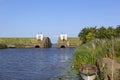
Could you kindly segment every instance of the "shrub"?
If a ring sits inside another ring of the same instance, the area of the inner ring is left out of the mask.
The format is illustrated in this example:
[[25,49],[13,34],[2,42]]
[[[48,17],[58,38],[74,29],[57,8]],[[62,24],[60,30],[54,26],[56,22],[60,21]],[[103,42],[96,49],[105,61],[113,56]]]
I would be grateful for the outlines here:
[[0,49],[8,48],[6,47],[8,46],[4,44],[0,44]]
[[75,51],[73,57],[73,65],[75,69],[77,69],[81,66],[79,65],[86,64],[95,64],[97,61],[97,57],[100,56],[105,57],[112,58],[114,57],[119,63],[120,61],[120,43],[119,45],[120,41],[120,38],[115,38],[111,39],[101,39],[103,40],[97,39],[92,41],[85,44],[79,46]]

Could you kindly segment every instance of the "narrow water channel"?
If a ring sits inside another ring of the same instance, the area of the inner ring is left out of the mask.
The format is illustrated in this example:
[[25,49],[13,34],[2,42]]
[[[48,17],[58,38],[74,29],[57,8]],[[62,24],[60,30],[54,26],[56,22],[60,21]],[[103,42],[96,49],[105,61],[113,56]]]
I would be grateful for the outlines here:
[[74,49],[70,48],[57,48],[53,47],[53,48],[42,49],[38,48],[24,49],[0,49],[0,80],[49,80],[53,79],[57,76],[59,76],[62,72],[63,71],[69,67],[70,67],[70,63],[72,59],[72,54],[73,56]]

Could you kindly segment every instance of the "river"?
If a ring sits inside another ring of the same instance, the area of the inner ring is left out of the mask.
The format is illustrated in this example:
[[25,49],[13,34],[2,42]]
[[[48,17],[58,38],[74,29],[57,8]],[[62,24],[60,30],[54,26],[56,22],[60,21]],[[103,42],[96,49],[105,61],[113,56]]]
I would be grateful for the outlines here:
[[26,49],[22,48],[6,49],[0,49],[0,80],[56,80],[56,77],[60,75],[62,72],[63,71],[70,67],[72,59],[72,57],[74,50],[73,48],[57,48],[54,47],[50,48],[41,48],[43,49],[37,48]]

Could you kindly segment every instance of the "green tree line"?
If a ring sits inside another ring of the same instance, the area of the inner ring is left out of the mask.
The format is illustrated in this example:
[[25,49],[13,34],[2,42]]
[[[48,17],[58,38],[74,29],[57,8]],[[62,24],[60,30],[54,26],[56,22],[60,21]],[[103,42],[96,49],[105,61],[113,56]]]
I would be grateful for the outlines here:
[[85,43],[92,40],[97,38],[100,39],[105,39],[103,38],[111,39],[111,37],[120,37],[120,25],[119,25],[115,28],[112,27],[114,26],[110,26],[107,28],[103,26],[102,26],[99,28],[98,29],[95,25],[95,27],[91,27],[83,28],[79,34],[78,33],[78,37],[80,38],[81,41],[82,39],[82,43]]

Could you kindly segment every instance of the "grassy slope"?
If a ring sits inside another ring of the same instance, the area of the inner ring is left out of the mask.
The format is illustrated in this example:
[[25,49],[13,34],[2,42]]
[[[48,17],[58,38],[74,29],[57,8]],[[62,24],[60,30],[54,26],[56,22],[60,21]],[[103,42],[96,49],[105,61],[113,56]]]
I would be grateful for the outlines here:
[[2,44],[6,44],[7,46],[14,45],[31,45],[33,42],[33,44],[42,43],[42,41],[38,41],[34,38],[0,38],[0,43]]
[[71,37],[69,37],[68,40],[70,44],[81,44],[81,40],[80,42],[79,38]]
[[[44,42],[40,41],[37,41],[36,38],[0,38],[0,44],[6,44],[8,46],[12,45],[16,45],[21,46],[19,45],[23,46],[22,45],[24,46],[25,45],[38,44],[39,43],[40,44]],[[79,38],[72,37],[68,37],[68,40],[66,41],[59,41],[59,43],[66,44],[68,41],[70,45],[75,45],[73,44],[77,45],[76,44],[78,45],[81,44],[81,40],[80,42]]]
[[[95,40],[88,43],[82,45],[77,48],[73,57],[73,65],[77,70],[78,68],[81,64],[95,64],[97,60],[97,56],[99,55],[103,57],[107,57],[112,58],[113,52],[112,48],[111,50],[112,46],[112,42],[113,41],[109,40],[105,39],[107,40]],[[120,39],[114,39],[114,56],[117,61],[120,62],[120,45],[119,42],[120,44]]]
[[81,40],[80,42],[79,38],[73,37],[68,37],[67,41],[63,41],[59,40],[59,43],[64,44],[66,44],[68,41],[70,45],[77,45],[81,44]]

